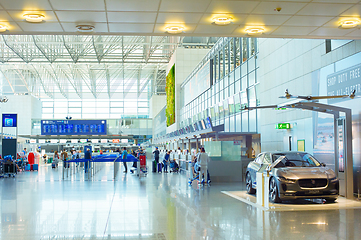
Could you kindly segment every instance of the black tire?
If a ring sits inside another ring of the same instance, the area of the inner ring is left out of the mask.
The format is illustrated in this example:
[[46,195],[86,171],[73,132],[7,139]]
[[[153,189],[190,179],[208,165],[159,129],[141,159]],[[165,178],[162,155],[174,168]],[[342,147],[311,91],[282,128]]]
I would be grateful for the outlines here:
[[251,176],[249,172],[247,172],[246,177],[246,189],[248,194],[253,194],[257,191],[252,187],[252,181]]
[[279,193],[277,183],[275,179],[273,178],[271,178],[269,186],[269,197],[271,202],[276,203],[281,203],[282,201],[279,197]]
[[333,203],[338,199],[336,198],[325,198],[327,204],[328,203]]

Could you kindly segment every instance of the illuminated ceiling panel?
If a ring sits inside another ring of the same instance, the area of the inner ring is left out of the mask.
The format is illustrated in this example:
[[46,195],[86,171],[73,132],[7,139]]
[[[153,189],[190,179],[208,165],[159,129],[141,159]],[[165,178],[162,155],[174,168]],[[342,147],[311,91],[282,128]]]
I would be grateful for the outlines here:
[[[0,40],[0,68],[2,84],[2,94],[31,94],[40,98],[72,98],[77,97],[81,99],[88,98],[111,98],[116,93],[123,93],[125,98],[129,92],[136,92],[140,96],[151,91],[151,82],[156,86],[165,82],[165,69],[176,47],[191,47],[211,48],[218,38],[200,38],[169,36],[124,36],[56,35],[1,35]],[[158,94],[163,87],[157,87]]]

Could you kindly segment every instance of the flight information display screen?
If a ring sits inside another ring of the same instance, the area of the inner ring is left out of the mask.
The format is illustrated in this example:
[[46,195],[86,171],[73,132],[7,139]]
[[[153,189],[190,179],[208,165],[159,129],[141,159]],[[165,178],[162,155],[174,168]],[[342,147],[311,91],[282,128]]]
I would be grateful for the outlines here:
[[41,135],[107,135],[107,130],[106,120],[41,120]]

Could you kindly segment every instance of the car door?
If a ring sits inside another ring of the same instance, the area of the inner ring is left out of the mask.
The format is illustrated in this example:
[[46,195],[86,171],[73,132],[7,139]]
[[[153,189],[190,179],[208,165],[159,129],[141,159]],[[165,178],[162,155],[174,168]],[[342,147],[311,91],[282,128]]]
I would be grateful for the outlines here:
[[252,167],[250,170],[250,172],[253,184],[257,183],[256,182],[256,174],[262,165],[264,156],[264,153],[260,153],[262,154],[259,154],[253,162]]

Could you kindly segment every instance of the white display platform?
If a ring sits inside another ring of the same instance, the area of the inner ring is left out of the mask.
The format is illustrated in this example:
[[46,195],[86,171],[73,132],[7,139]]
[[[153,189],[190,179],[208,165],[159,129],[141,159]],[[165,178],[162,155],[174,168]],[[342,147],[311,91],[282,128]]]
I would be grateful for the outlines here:
[[338,198],[335,203],[325,203],[320,199],[307,199],[303,200],[291,201],[275,204],[270,202],[268,209],[261,206],[256,203],[257,202],[256,195],[249,194],[245,191],[221,191],[222,193],[241,201],[245,203],[256,207],[261,209],[265,211],[301,211],[324,210],[347,209],[361,209],[361,201],[351,200],[341,197]]

